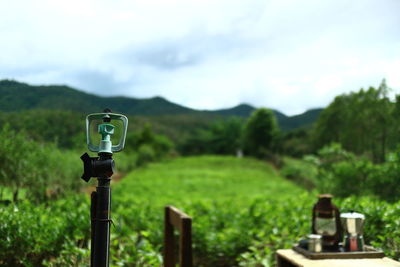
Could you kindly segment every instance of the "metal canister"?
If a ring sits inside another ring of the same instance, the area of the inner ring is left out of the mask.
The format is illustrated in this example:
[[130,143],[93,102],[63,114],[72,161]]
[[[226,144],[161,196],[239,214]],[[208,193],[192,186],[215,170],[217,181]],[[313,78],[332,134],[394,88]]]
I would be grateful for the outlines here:
[[341,218],[343,227],[345,231],[344,242],[344,247],[346,251],[364,251],[363,228],[365,218],[366,217],[362,214],[354,212],[349,213],[345,213],[341,214]]
[[312,252],[321,252],[322,250],[322,236],[317,234],[310,234],[307,236],[308,242],[308,250]]

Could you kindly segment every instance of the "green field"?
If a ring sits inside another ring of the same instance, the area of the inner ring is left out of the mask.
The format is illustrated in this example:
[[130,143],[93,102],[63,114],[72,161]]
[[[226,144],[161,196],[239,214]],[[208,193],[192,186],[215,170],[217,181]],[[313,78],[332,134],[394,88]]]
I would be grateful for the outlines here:
[[200,156],[198,157],[188,157],[167,161],[160,163],[153,163],[146,167],[132,172],[114,187],[114,195],[115,205],[119,205],[118,201],[124,202],[136,199],[146,199],[153,205],[157,207],[172,203],[178,205],[182,203],[197,201],[212,201],[217,199],[220,201],[234,201],[239,199],[241,202],[258,197],[272,196],[275,198],[283,198],[294,194],[298,194],[304,191],[279,176],[279,173],[270,165],[264,162],[253,159],[218,156]]
[[[163,214],[164,205],[173,205],[193,217],[193,246],[195,266],[273,266],[275,249],[287,248],[310,232],[311,209],[316,199],[316,193],[308,193],[285,179],[268,163],[254,159],[217,156],[179,158],[159,163],[153,163],[129,173],[125,178],[113,184],[112,217],[115,225],[111,230],[111,266],[162,266]],[[5,237],[0,240],[0,266],[87,266],[89,258],[89,200],[87,194],[82,193],[45,204],[37,205],[24,201],[16,206],[12,205],[0,207],[0,236]],[[343,212],[352,209],[366,214],[365,238],[367,242],[384,249],[389,256],[399,259],[400,231],[399,227],[400,203],[389,204],[369,198],[349,198],[347,199],[334,199]]]
[[[266,252],[278,245],[287,246],[293,239],[282,240],[276,236],[281,234],[286,237],[297,238],[307,233],[309,226],[308,219],[311,207],[295,201],[300,197],[308,199],[308,194],[302,190],[281,177],[272,166],[264,162],[253,159],[215,156],[179,158],[175,160],[161,163],[155,163],[131,173],[120,182],[114,186],[113,195],[113,216],[119,224],[120,238],[126,237],[125,233],[144,233],[149,250],[158,252],[147,264],[160,265],[159,259],[162,241],[163,206],[168,205],[174,205],[193,217],[193,224],[194,254],[196,266],[235,266],[241,262],[245,263],[247,254],[243,254],[252,246],[265,245]],[[294,230],[291,223],[285,226],[279,217],[279,211],[284,216],[294,217],[291,221],[299,223]],[[131,255],[135,254],[144,265],[145,259],[141,259],[142,251],[137,251],[137,244],[130,242]],[[126,265],[129,260],[123,261],[124,255],[118,253],[119,249],[117,244],[114,251],[120,255],[114,259]],[[266,256],[266,261],[271,261],[271,254]]]

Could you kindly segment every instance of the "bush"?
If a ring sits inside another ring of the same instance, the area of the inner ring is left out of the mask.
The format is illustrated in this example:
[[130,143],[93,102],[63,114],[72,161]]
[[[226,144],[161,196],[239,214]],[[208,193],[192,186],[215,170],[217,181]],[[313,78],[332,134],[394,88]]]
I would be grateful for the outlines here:
[[395,152],[389,154],[387,162],[375,166],[374,170],[375,171],[371,173],[370,184],[369,186],[373,194],[374,194],[382,199],[392,202],[400,200],[400,145]]
[[25,194],[31,201],[40,202],[52,198],[59,197],[70,191],[78,191],[82,185],[79,180],[82,170],[82,163],[77,152],[66,150],[60,150],[54,143],[43,144],[32,141],[24,132],[16,132],[6,125],[0,131],[0,159],[2,166],[0,173],[0,185],[9,188],[13,191],[13,200],[18,201],[20,191],[25,190]]
[[18,205],[11,205],[7,207],[0,207],[0,215],[1,219],[0,230],[0,265],[5,266],[30,266],[34,267],[41,266],[82,266],[88,264],[88,244],[90,236],[89,225],[89,206],[88,199],[82,196],[80,197],[71,197],[61,200],[52,203],[51,208],[44,205],[36,205],[25,201]]
[[297,158],[300,158],[304,156],[309,154],[314,153],[311,142],[311,137],[310,135],[311,129],[300,128],[300,129],[291,130],[291,131],[283,134],[281,138],[280,152],[285,155]]
[[141,131],[135,132],[128,134],[126,141],[126,152],[131,155],[134,154],[136,158],[136,165],[139,166],[143,165],[147,163],[163,159],[171,153],[174,147],[172,142],[166,137],[162,135],[158,135],[153,133],[151,126],[147,124]]
[[156,153],[151,145],[144,144],[139,147],[137,161],[138,166],[142,166],[148,164],[146,163],[152,162],[156,160]]
[[[400,146],[396,152],[389,154],[387,162],[379,164],[373,164],[367,157],[357,156],[342,149],[341,145],[334,143],[320,150],[317,157],[312,156],[304,157],[305,161],[311,163],[317,168],[316,183],[317,189],[321,192],[329,192],[339,197],[360,196],[373,195],[387,201],[394,202],[400,200]],[[283,174],[290,177],[294,173],[302,174],[301,170],[297,170],[292,166],[283,169]]]
[[345,151],[340,144],[333,143],[329,146],[326,146],[318,151],[318,160],[314,161],[317,165],[318,169],[317,180],[318,178],[317,187],[320,192],[329,192],[334,194],[337,196],[346,197],[352,195],[364,195],[369,193],[369,175],[373,168],[373,164],[366,158],[357,157],[352,153]]
[[317,170],[316,166],[309,162],[285,157],[283,160],[283,166],[281,169],[281,175],[292,181],[298,185],[308,190],[311,190],[315,188],[317,184],[316,178],[317,174]]
[[185,140],[179,149],[183,154],[188,155],[210,154],[229,155],[235,155],[238,150],[242,147],[241,141],[242,135],[242,120],[238,118],[231,118],[226,120],[216,122],[212,124],[206,129],[197,130],[197,132]]

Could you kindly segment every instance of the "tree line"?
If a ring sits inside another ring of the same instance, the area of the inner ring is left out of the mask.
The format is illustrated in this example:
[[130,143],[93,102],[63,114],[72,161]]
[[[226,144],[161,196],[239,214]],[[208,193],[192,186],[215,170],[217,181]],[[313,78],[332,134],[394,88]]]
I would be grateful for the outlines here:
[[365,155],[372,159],[375,163],[381,163],[386,161],[387,153],[395,148],[399,141],[400,103],[400,97],[398,94],[394,100],[390,99],[389,94],[390,90],[386,84],[384,79],[378,88],[370,87],[366,90],[362,89],[359,91],[341,95],[336,97],[332,103],[322,112],[316,123],[314,132],[313,145],[317,149],[333,142],[341,144],[343,148],[356,154],[361,155]]
[[183,154],[233,154],[240,150],[246,155],[254,156],[260,158],[267,158],[273,154],[288,155],[296,157],[301,157],[307,154],[316,154],[321,148],[332,143],[339,143],[346,150],[358,155],[368,156],[375,164],[385,162],[389,151],[393,151],[399,142],[400,112],[400,94],[393,99],[388,96],[391,91],[384,79],[378,88],[371,87],[354,92],[337,96],[321,113],[313,126],[285,132],[279,129],[274,113],[270,109],[263,108],[255,110],[248,119],[232,118],[213,123],[207,128],[200,129],[187,139],[179,148]]

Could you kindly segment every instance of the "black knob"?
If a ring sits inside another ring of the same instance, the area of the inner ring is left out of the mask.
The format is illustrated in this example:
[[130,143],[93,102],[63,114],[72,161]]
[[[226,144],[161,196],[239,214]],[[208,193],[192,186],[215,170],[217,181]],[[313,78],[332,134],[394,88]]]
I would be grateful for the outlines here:
[[92,158],[86,153],[85,153],[80,157],[83,162],[84,166],[84,172],[81,178],[85,181],[88,182],[92,176],[93,178],[94,176],[94,172],[93,163],[96,158]]
[[80,157],[83,162],[84,166],[84,172],[81,178],[85,181],[87,182],[89,181],[91,177],[110,177],[113,175],[114,171],[114,160],[111,158],[107,158],[91,157],[86,153],[85,153]]

